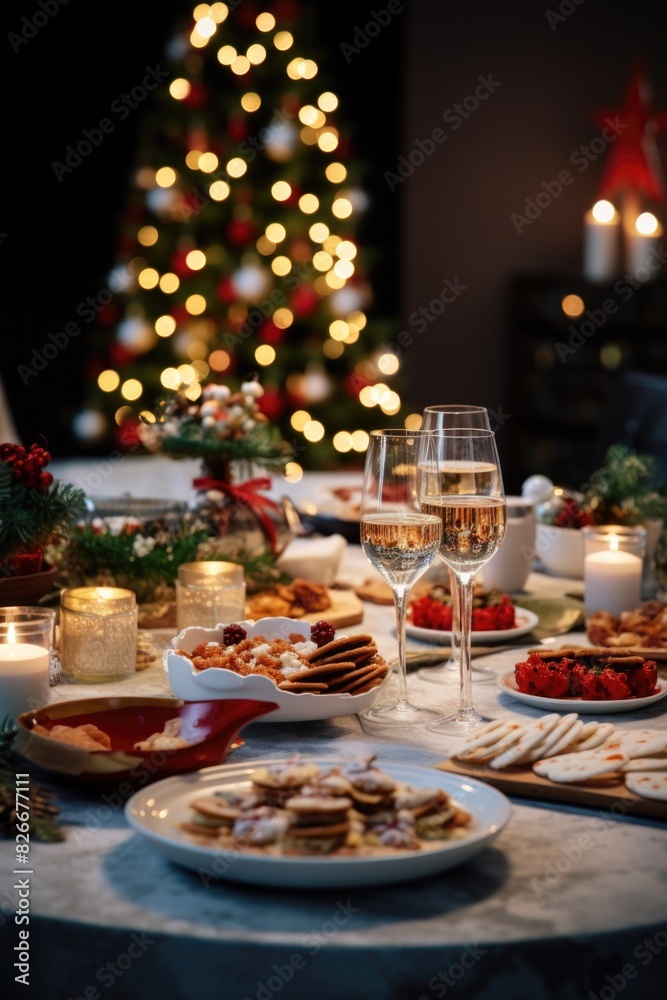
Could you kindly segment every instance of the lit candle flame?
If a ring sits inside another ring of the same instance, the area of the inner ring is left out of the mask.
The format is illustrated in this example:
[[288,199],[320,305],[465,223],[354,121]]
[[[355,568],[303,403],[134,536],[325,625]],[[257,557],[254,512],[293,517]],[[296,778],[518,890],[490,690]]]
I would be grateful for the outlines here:
[[610,551],[618,551],[619,547],[619,542],[617,533],[610,535]]

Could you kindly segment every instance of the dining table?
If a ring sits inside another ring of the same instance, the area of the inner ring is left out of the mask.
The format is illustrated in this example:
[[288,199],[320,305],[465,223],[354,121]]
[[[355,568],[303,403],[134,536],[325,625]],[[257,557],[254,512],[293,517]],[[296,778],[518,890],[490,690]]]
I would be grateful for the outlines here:
[[[210,997],[221,1000],[313,1000],[318,997],[384,1000],[432,1000],[442,997],[507,1000],[658,1000],[667,982],[667,837],[664,821],[633,816],[625,809],[600,809],[512,796],[509,822],[489,845],[461,866],[410,882],[362,887],[285,889],[235,882],[220,873],[200,872],[173,864],[126,821],[125,800],[112,787],[88,788],[30,766],[35,778],[55,792],[66,837],[62,843],[31,843],[30,939],[30,990],[14,979],[17,896],[13,840],[0,841],[3,887],[0,902],[3,996],[33,996],[43,1000],[96,1000],[107,997],[152,1000]],[[243,730],[243,744],[229,756],[229,764],[281,759],[293,754],[349,762],[374,755],[379,766],[414,765],[430,770],[460,750],[461,739],[410,726],[408,732],[370,724],[355,715],[311,722],[271,723],[270,715]],[[112,496],[127,492],[179,499],[188,496],[183,463],[121,458],[106,471],[96,460],[61,462],[56,474]],[[544,712],[516,700],[496,683],[531,641],[530,636],[473,662],[492,668],[493,674],[473,674],[475,707],[491,718],[527,720]],[[51,689],[52,701],[110,695],[168,695],[169,685],[160,655],[150,667],[121,682],[92,684],[62,682]],[[395,661],[397,640],[392,607],[364,601],[363,633],[371,633],[385,659]],[[448,712],[456,707],[458,684],[435,684],[410,671],[408,689],[415,703]],[[665,700],[623,715],[599,714],[595,718],[625,728],[667,729]],[[583,582],[532,571],[526,583],[525,594],[553,598],[583,593]],[[354,587],[375,575],[358,544],[346,545],[336,585]],[[305,475],[300,484],[281,486],[298,507],[323,487],[355,478],[334,473]],[[158,651],[168,647],[175,629],[152,633]],[[427,651],[432,645],[410,638],[407,649]],[[395,676],[383,687],[382,698],[393,697]],[[564,641],[587,644],[581,629]]]

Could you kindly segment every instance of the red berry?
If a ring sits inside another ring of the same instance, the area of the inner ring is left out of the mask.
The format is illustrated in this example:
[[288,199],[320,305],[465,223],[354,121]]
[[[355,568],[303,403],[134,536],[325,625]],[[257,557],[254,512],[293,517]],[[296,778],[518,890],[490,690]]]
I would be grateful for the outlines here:
[[53,475],[48,472],[40,472],[38,480],[38,486],[41,491],[49,487],[53,482]]
[[320,620],[311,626],[311,640],[316,643],[318,647],[323,646],[333,640],[335,633],[335,629],[330,623],[325,620]]
[[232,624],[225,627],[223,631],[223,641],[225,645],[237,644],[247,637],[247,633],[244,627],[238,624]]

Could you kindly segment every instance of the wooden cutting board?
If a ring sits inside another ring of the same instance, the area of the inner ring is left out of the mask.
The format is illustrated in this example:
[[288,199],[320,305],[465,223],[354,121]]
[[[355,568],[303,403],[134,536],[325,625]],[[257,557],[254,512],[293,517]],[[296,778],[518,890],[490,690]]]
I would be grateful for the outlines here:
[[329,595],[332,605],[323,611],[305,615],[302,620],[312,623],[321,620],[325,620],[331,623],[336,629],[357,624],[363,620],[364,614],[363,604],[353,590],[347,590],[329,589]]
[[639,797],[627,789],[624,783],[618,780],[606,785],[601,778],[600,784],[585,783],[556,783],[540,777],[529,768],[520,767],[499,771],[484,765],[473,765],[453,760],[448,760],[436,765],[440,770],[481,780],[510,796],[588,807],[603,812],[610,812],[609,819],[618,818],[623,815],[647,817],[667,822],[667,803]]
[[[364,612],[363,605],[353,590],[335,589],[329,589],[330,607],[325,610],[306,615],[301,620],[313,623],[320,620],[325,620],[331,623],[336,629],[357,624],[363,620]],[[144,629],[176,628],[176,614],[174,602],[165,602],[160,605],[141,605],[139,628]]]

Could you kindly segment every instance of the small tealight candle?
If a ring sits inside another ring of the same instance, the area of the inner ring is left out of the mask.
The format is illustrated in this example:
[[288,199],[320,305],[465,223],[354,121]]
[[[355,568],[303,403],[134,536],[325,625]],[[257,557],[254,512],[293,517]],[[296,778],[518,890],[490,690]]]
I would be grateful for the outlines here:
[[[590,552],[585,555],[584,570],[585,609],[587,617],[598,611],[607,611],[617,617],[624,611],[634,608],[640,602],[643,561],[641,555],[619,548],[619,534],[608,532],[607,537],[608,548]],[[639,535],[639,544],[643,547],[643,539]]]
[[10,626],[10,630],[6,640],[0,643],[0,723],[7,716],[14,720],[25,711],[43,706],[49,701],[49,650],[32,643],[16,642]]

